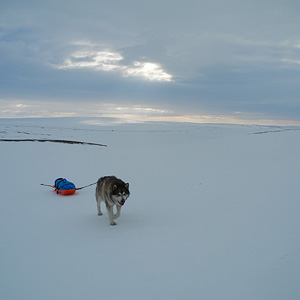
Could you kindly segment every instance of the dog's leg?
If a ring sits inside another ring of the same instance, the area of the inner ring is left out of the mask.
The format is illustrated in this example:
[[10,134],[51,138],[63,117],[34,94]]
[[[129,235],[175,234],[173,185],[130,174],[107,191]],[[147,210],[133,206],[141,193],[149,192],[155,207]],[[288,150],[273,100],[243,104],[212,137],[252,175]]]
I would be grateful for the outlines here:
[[114,220],[115,219],[119,217],[121,212],[121,206],[117,205],[116,207],[117,209],[117,213],[113,215]]
[[113,206],[107,206],[107,210],[109,218],[109,221],[110,225],[117,225],[117,223],[112,219],[114,218],[113,211]]
[[99,217],[100,216],[104,215],[103,214],[101,210],[101,201],[100,197],[96,195],[97,207]]

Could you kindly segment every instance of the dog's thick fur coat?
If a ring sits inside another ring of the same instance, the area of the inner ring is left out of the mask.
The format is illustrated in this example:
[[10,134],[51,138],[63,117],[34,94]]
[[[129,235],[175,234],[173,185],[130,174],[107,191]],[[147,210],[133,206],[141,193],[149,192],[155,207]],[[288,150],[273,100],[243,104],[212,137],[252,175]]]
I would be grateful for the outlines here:
[[[99,216],[103,215],[100,205],[102,201],[105,203],[109,217],[109,221],[110,225],[117,225],[117,223],[113,220],[119,217],[121,212],[121,208],[125,203],[130,194],[129,189],[129,184],[119,179],[114,176],[106,176],[100,178],[97,183],[96,190],[96,197],[98,213]],[[115,205],[116,207],[117,211],[114,215],[113,208]]]

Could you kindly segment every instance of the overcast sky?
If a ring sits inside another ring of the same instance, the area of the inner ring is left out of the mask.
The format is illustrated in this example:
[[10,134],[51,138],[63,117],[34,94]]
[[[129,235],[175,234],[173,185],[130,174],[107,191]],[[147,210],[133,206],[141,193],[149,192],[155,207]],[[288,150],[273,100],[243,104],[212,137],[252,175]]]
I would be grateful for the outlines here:
[[300,0],[294,0],[172,0],[106,0],[63,1],[49,0],[26,1],[0,0],[0,117],[98,116],[119,117],[129,121],[146,120],[163,120],[205,122],[248,123],[292,125],[300,125]]

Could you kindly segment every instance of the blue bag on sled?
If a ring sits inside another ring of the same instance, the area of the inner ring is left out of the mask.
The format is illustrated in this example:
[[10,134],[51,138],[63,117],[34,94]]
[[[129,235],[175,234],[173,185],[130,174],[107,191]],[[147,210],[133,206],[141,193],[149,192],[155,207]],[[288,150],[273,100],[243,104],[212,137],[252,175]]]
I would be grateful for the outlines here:
[[76,190],[75,184],[71,182],[66,180],[65,178],[59,178],[55,180],[53,188],[55,188],[55,190],[57,193],[58,194],[67,195],[74,194]]

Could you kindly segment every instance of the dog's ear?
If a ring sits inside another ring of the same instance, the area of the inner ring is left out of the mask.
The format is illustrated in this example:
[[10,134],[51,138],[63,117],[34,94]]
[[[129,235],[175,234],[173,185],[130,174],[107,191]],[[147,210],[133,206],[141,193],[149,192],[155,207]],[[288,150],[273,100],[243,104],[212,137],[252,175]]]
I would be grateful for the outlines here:
[[117,185],[115,183],[113,186],[113,190],[114,192],[117,188]]
[[126,189],[129,189],[129,183],[126,183],[125,186]]

